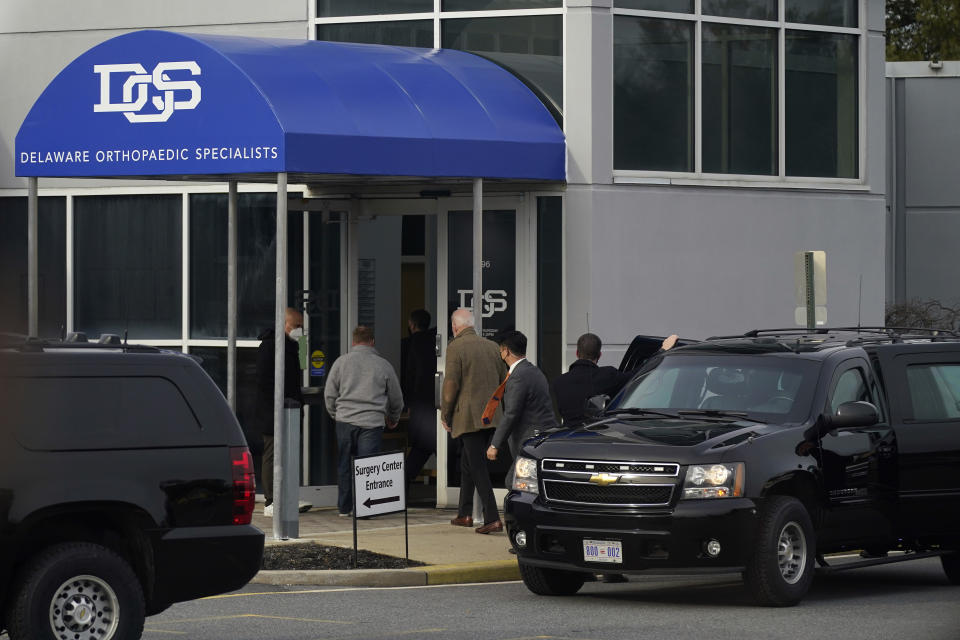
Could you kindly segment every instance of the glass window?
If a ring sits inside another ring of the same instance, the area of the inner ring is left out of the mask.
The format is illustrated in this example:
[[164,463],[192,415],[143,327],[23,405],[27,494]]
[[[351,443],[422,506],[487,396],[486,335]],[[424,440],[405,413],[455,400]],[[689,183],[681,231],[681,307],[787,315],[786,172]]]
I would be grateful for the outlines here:
[[704,23],[702,31],[703,171],[714,173],[759,174],[772,175],[777,173],[777,30]]
[[849,35],[786,30],[786,174],[792,176],[853,178],[858,177],[858,71],[857,36]]
[[178,195],[129,196],[83,196],[74,199],[75,244],[75,329],[95,338],[104,333],[123,335],[127,330],[131,339],[181,338],[181,208],[182,197]]
[[544,8],[558,8],[562,6],[562,0],[442,0],[442,11],[451,11],[498,10],[521,9]]
[[563,64],[562,51],[563,17],[558,15],[492,18],[462,19],[443,20],[441,24],[441,47],[468,51],[490,59],[513,73],[529,86],[557,112],[562,111],[563,84]]
[[[227,313],[227,194],[193,194],[190,199],[190,333],[192,338],[221,338],[226,336]],[[274,324],[275,274],[276,194],[243,193],[238,196],[238,338],[255,338]],[[288,212],[288,306],[298,306],[297,292],[303,287],[302,213]]]
[[614,7],[628,9],[686,13],[692,13],[694,9],[694,4],[693,0],[614,0]]
[[702,14],[760,20],[777,20],[777,0],[702,0]]
[[317,17],[332,17],[425,12],[433,12],[434,6],[433,0],[317,0]]
[[695,23],[686,21],[664,20],[617,15],[614,19],[614,169],[689,171],[694,169],[694,143],[693,72]]
[[907,379],[912,408],[913,419],[920,421],[960,420],[960,365],[949,364],[931,365],[912,365],[907,367]]
[[785,17],[787,22],[846,27],[857,27],[858,20],[857,0],[785,0]]
[[[40,337],[58,338],[66,322],[66,280],[65,269],[66,227],[65,218],[66,202],[64,197],[39,197],[38,208],[38,332]],[[26,334],[28,322],[27,299],[27,197],[2,197],[0,201],[0,217],[3,231],[0,235],[0,331]]]
[[538,320],[537,363],[550,382],[563,373],[562,300],[563,296],[562,277],[562,198],[558,196],[539,196],[537,200],[537,254],[538,258],[537,277]]
[[316,34],[317,40],[327,41],[360,43],[433,48],[434,44],[433,25],[432,20],[417,20],[415,21],[402,21],[338,24],[322,24],[316,26]]
[[858,401],[865,401],[872,402],[869,392],[862,373],[859,369],[850,369],[841,374],[835,385],[831,395],[830,406],[831,414],[836,414],[839,406],[847,402]]

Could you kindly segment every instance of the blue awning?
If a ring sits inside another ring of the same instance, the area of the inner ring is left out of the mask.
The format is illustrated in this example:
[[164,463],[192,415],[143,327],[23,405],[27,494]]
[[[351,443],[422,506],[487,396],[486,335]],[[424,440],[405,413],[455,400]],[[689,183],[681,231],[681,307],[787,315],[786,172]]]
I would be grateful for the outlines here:
[[46,177],[149,177],[234,176],[277,173],[520,179],[564,181],[565,177],[565,144],[563,134],[550,112],[521,81],[496,64],[465,52],[357,44],[185,34],[146,30],[119,36],[88,50],[64,69],[40,95],[16,137],[16,175]]

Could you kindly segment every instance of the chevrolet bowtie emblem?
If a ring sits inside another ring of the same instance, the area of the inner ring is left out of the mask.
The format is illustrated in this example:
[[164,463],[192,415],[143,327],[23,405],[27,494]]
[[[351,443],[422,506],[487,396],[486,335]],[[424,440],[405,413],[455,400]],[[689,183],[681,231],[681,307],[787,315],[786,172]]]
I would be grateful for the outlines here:
[[589,479],[589,482],[603,486],[607,486],[616,483],[621,477],[617,475],[611,475],[604,473],[592,475]]

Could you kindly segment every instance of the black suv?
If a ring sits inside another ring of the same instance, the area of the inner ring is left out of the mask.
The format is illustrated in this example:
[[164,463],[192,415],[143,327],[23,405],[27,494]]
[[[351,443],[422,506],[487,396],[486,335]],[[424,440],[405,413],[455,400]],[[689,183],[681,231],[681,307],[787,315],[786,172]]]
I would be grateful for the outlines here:
[[[592,573],[741,572],[749,591],[760,604],[784,606],[799,602],[810,587],[816,560],[824,571],[939,555],[950,582],[960,584],[960,441],[960,336],[883,328],[757,331],[673,349],[650,360],[606,407],[595,397],[596,420],[583,426],[539,434],[527,441],[515,465],[516,479],[505,503],[506,523],[526,586],[536,594],[573,595]],[[823,554],[862,549],[862,561],[830,566]]]
[[263,550],[264,534],[250,524],[255,495],[251,457],[239,426],[218,388],[191,357],[150,348],[111,344],[18,342],[8,336],[0,346],[0,630],[7,629],[12,640],[95,638],[99,640],[140,638],[145,616],[157,613],[176,602],[238,589],[258,571]]

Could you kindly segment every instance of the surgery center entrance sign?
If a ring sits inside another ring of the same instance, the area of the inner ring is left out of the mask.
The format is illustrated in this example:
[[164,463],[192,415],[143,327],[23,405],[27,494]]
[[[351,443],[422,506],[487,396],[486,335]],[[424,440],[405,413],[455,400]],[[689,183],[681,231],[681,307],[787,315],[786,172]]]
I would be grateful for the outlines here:
[[354,458],[354,489],[356,518],[361,518],[406,510],[404,472],[404,457],[402,451],[374,456]]

